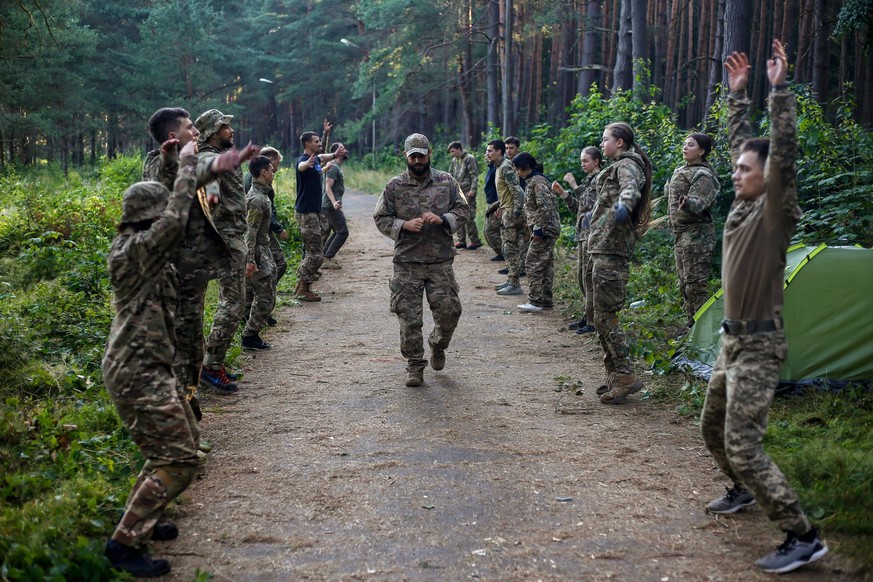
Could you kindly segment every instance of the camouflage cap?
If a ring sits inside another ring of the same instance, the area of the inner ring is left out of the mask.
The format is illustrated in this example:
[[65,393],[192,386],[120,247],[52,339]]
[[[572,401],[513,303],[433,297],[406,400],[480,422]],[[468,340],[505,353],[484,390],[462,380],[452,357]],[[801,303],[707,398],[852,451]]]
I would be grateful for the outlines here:
[[216,109],[211,109],[199,115],[194,124],[200,133],[199,140],[202,142],[207,140],[220,129],[222,125],[229,125],[233,118],[233,115],[226,115]]
[[164,211],[169,200],[170,194],[167,188],[160,182],[148,181],[135,183],[124,192],[122,202],[122,212],[121,223],[134,223],[153,219],[159,217]]
[[406,156],[416,153],[424,155],[428,155],[430,152],[430,144],[428,138],[422,134],[418,133],[413,133],[406,138],[404,147]]

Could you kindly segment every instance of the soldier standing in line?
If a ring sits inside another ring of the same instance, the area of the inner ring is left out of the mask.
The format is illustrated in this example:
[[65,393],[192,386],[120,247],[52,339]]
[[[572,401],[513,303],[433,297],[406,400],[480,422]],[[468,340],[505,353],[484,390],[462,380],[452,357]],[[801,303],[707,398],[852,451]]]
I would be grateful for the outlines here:
[[554,259],[554,248],[561,229],[556,196],[552,191],[548,179],[542,174],[543,168],[530,153],[523,152],[514,157],[512,162],[517,175],[526,182],[525,200],[524,205],[526,222],[531,231],[531,239],[525,265],[529,285],[528,302],[517,306],[523,312],[539,312],[553,309]]
[[156,525],[168,503],[180,495],[190,484],[197,467],[197,443],[182,400],[179,395],[173,365],[176,350],[175,317],[178,277],[172,261],[178,246],[184,239],[188,215],[195,200],[196,144],[192,139],[178,153],[178,174],[172,194],[159,182],[140,182],[128,188],[123,196],[121,220],[109,253],[108,270],[114,294],[113,305],[116,311],[102,363],[104,384],[124,425],[146,460],[128,497],[124,514],[106,547],[105,554],[112,565],[138,577],[156,577],[171,571],[167,560],[153,560],[146,551],[149,540],[171,540],[179,535],[174,524]]
[[422,386],[425,366],[422,329],[423,321],[422,292],[426,294],[435,324],[429,338],[431,351],[430,366],[437,371],[445,367],[445,354],[462,312],[458,286],[452,266],[455,255],[452,235],[467,217],[467,204],[459,185],[450,174],[430,168],[431,150],[428,138],[415,132],[405,139],[407,170],[389,181],[379,198],[374,213],[374,220],[379,231],[394,240],[394,273],[389,285],[391,291],[390,310],[397,315],[400,324],[401,352],[408,362],[406,387]]
[[258,156],[249,163],[249,172],[253,178],[252,185],[246,196],[247,224],[245,239],[247,250],[245,275],[252,288],[253,299],[241,340],[243,349],[258,350],[268,349],[272,347],[260,337],[260,331],[266,324],[275,304],[275,295],[273,285],[275,265],[270,250],[270,240],[272,186],[274,170],[271,160],[265,156]]
[[[329,227],[323,231],[327,234],[323,247],[324,257],[322,268],[336,270],[341,269],[341,265],[336,261],[335,256],[348,239],[349,233],[345,215],[342,208],[342,202],[345,189],[344,184],[344,172],[342,167],[349,154],[345,154],[337,157],[324,174],[324,192],[322,200],[322,215],[326,220]],[[330,152],[335,153],[343,144],[337,142],[330,145]]]
[[495,253],[495,255],[489,259],[496,262],[504,261],[502,237],[500,231],[501,223],[499,218],[497,217],[496,212],[499,207],[499,201],[495,183],[496,175],[496,166],[488,160],[486,155],[487,169],[484,181],[484,190],[486,198],[486,205],[484,234],[486,241]]
[[797,496],[776,464],[769,457],[763,447],[769,410],[788,349],[781,316],[786,252],[802,213],[797,204],[796,178],[797,130],[795,98],[786,85],[788,65],[784,46],[774,39],[772,60],[768,60],[768,77],[772,87],[769,99],[770,139],[752,139],[747,90],[750,68],[747,54],[733,52],[724,64],[728,74],[729,139],[734,170],[732,177],[736,195],[724,227],[722,278],[725,316],[721,349],[710,380],[701,418],[701,429],[706,445],[723,473],[734,483],[724,496],[706,505],[709,513],[730,514],[757,502],[787,535],[785,541],[772,553],[755,562],[767,573],[786,573],[820,559],[829,551],[802,510]]
[[[184,240],[178,246],[173,261],[180,278],[180,284],[176,314],[176,333],[178,344],[173,368],[182,389],[192,396],[201,382],[221,392],[232,393],[237,390],[236,377],[222,368],[218,374],[200,377],[204,354],[203,322],[204,300],[208,282],[229,266],[230,249],[219,234],[211,217],[210,207],[218,203],[219,195],[213,187],[215,179],[225,173],[232,171],[258,151],[254,146],[248,146],[240,151],[233,149],[218,156],[198,156],[197,175],[198,199],[193,202],[188,218]],[[185,110],[180,108],[162,108],[154,113],[148,123],[150,136],[163,147],[149,153],[143,165],[143,179],[159,181],[169,189],[173,187],[178,169],[178,148],[198,139],[200,133]]]
[[565,174],[564,179],[572,188],[574,196],[570,197],[568,192],[555,181],[551,188],[564,200],[570,210],[577,218],[575,226],[575,239],[578,245],[577,256],[577,281],[584,300],[584,319],[570,325],[569,329],[576,329],[577,335],[596,331],[593,325],[594,319],[593,291],[591,263],[588,251],[588,238],[590,231],[591,211],[597,198],[597,179],[601,171],[602,154],[598,148],[590,146],[582,150],[580,157],[580,163],[583,169],[588,175],[582,185],[578,185],[572,173]]
[[675,237],[674,255],[686,319],[685,333],[694,325],[694,314],[709,298],[708,286],[716,238],[711,209],[720,191],[720,186],[716,172],[706,159],[712,148],[712,139],[704,133],[693,133],[685,139],[683,150],[685,165],[678,167],[665,187],[668,197],[670,223]]
[[604,354],[607,382],[596,390],[602,402],[609,404],[622,404],[629,395],[643,389],[643,381],[634,374],[629,351],[629,343],[617,314],[624,307],[629,276],[629,262],[634,250],[638,230],[647,220],[652,168],[648,157],[635,141],[632,128],[624,123],[612,123],[603,130],[601,148],[604,155],[615,160],[598,178],[598,196],[592,212],[588,250],[591,263],[594,312],[594,323]]
[[465,151],[459,141],[454,141],[448,146],[447,151],[452,157],[450,164],[449,173],[456,179],[465,195],[468,203],[469,211],[468,219],[461,225],[456,233],[456,239],[455,248],[473,250],[479,249],[482,245],[476,225],[478,177],[478,163],[473,155]]
[[[522,213],[522,221],[519,254],[519,276],[522,277],[526,276],[525,269],[526,261],[530,240],[530,233],[527,225],[524,221],[524,213]],[[509,136],[502,138],[505,145],[505,152],[504,157],[511,162],[520,151],[520,139],[514,136]],[[519,179],[519,185],[522,192],[526,192],[526,183],[524,179]],[[508,267],[497,272],[500,274],[508,274]]]
[[498,194],[499,206],[495,214],[501,221],[501,235],[506,262],[508,279],[496,287],[497,295],[519,295],[523,293],[519,281],[521,267],[521,248],[524,244],[525,233],[523,212],[524,206],[524,194],[510,160],[504,156],[505,144],[500,140],[493,140],[487,144],[485,156],[487,160],[495,165],[495,186]]
[[294,293],[299,300],[307,302],[318,302],[322,298],[310,288],[324,260],[321,215],[321,204],[323,192],[321,161],[336,160],[338,156],[344,156],[347,152],[342,145],[332,154],[320,154],[322,147],[321,139],[315,132],[307,131],[300,135],[300,142],[304,153],[298,158],[296,166],[296,178],[297,196],[295,208],[295,218],[299,228],[304,248],[304,257],[297,269],[298,282]]

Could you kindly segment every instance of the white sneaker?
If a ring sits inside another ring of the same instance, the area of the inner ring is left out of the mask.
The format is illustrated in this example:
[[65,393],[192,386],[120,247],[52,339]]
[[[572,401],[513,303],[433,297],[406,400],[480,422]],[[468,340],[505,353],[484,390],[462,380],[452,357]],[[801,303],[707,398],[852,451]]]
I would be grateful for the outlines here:
[[526,312],[531,312],[531,313],[543,311],[543,308],[532,304],[530,302],[523,304],[517,306],[519,310]]

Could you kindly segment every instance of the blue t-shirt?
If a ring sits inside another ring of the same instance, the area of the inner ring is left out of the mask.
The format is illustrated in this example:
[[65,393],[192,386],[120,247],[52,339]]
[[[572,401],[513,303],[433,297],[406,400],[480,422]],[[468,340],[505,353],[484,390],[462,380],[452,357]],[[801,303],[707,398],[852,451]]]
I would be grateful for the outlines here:
[[495,182],[496,174],[495,176],[496,168],[494,164],[488,164],[488,168],[486,174],[484,184],[484,188],[486,195],[486,203],[491,204],[498,201],[498,196]]
[[322,189],[322,180],[321,167],[318,161],[314,167],[310,168],[303,172],[299,171],[299,163],[306,162],[312,157],[304,154],[298,158],[295,165],[297,188],[297,197],[295,207],[297,213],[321,213]]

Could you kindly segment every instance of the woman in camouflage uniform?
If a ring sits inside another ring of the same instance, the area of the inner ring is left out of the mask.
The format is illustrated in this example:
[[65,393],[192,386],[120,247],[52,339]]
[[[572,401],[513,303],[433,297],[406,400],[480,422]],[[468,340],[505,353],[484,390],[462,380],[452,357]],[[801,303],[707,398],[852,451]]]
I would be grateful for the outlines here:
[[592,264],[592,281],[594,312],[594,323],[604,354],[604,362],[607,374],[607,383],[597,389],[603,403],[622,404],[629,395],[643,389],[642,379],[633,374],[628,340],[618,318],[618,313],[625,303],[630,261],[638,234],[647,222],[652,170],[647,154],[635,142],[632,128],[624,123],[613,123],[606,127],[602,136],[601,150],[606,157],[616,160],[598,177],[598,196],[592,211],[591,228],[588,244],[589,260]]
[[668,196],[670,222],[675,238],[674,254],[687,324],[686,331],[694,324],[694,314],[709,298],[708,285],[716,239],[715,227],[712,218],[711,209],[720,191],[720,185],[715,170],[706,159],[712,148],[712,139],[704,133],[693,133],[686,138],[683,148],[683,157],[686,163],[675,170],[665,189]]
[[580,165],[588,175],[581,185],[578,185],[572,173],[566,173],[563,180],[571,186],[574,195],[572,197],[556,180],[552,185],[553,191],[562,197],[570,210],[577,218],[575,226],[575,239],[578,245],[577,260],[577,282],[584,299],[585,310],[583,319],[577,323],[571,324],[570,329],[576,329],[577,334],[595,332],[591,274],[591,265],[587,248],[590,229],[591,211],[597,198],[597,180],[602,168],[602,154],[598,148],[590,146],[582,150],[580,157]]
[[530,153],[522,152],[511,161],[518,177],[526,182],[524,205],[526,223],[531,233],[531,239],[525,265],[529,283],[528,302],[518,306],[521,311],[530,312],[539,312],[553,307],[554,259],[554,247],[560,232],[560,221],[555,194],[551,191],[549,182],[542,172],[543,168]]

